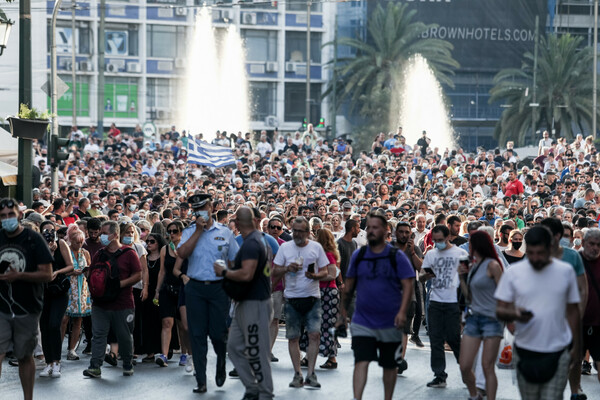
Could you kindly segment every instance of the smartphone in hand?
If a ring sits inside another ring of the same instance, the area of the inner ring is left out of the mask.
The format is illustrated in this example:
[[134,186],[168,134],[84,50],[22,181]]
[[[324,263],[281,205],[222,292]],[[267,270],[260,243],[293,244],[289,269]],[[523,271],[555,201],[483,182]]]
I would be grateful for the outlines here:
[[307,271],[314,274],[315,272],[315,263],[311,263],[308,267]]
[[436,275],[432,268],[424,268],[424,271],[428,274],[435,276],[436,276]]

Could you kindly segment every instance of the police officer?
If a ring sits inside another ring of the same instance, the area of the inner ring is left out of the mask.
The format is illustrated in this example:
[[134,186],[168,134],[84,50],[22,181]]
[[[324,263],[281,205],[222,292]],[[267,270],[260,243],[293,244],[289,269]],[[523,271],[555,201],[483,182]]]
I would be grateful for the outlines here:
[[217,358],[216,384],[220,387],[224,384],[226,377],[226,353],[227,319],[230,302],[222,287],[222,278],[215,274],[214,267],[215,261],[224,261],[228,267],[235,258],[239,247],[232,232],[226,227],[216,222],[212,216],[213,209],[211,196],[207,194],[197,194],[190,197],[188,201],[197,221],[183,231],[181,241],[178,248],[178,257],[188,260],[188,268],[186,273],[182,273],[177,263],[173,273],[183,281],[192,351],[197,383],[194,393],[206,393],[207,335],[211,339]]

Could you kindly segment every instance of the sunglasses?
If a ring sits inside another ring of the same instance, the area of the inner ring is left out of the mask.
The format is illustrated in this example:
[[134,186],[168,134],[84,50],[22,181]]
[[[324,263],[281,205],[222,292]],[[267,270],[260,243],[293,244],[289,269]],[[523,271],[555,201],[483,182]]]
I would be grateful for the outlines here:
[[168,230],[167,233],[170,234],[176,234],[180,232],[179,230]]
[[1,210],[5,208],[13,208],[17,205],[16,204],[13,200],[7,199],[9,200],[4,200],[0,201],[0,210]]
[[147,240],[146,243],[149,244],[155,244],[158,242],[155,240]]
[[281,230],[282,228],[282,226],[271,225],[270,224],[269,229],[277,230]]

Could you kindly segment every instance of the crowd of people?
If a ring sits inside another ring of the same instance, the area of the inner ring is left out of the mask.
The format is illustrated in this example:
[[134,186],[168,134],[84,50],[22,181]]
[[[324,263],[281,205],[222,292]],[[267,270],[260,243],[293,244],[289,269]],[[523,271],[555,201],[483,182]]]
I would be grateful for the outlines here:
[[[363,398],[370,361],[383,368],[384,399],[392,399],[397,376],[408,368],[407,346],[425,347],[420,336],[428,335],[433,378],[426,386],[444,389],[447,379],[445,351],[452,351],[470,399],[495,399],[498,385],[495,370],[502,339],[514,333],[513,360],[522,399],[561,399],[568,380],[573,400],[586,399],[579,380],[600,363],[600,157],[592,141],[579,134],[573,142],[542,135],[537,158],[521,159],[510,141],[503,150],[438,149],[425,130],[415,146],[407,144],[401,130],[375,136],[371,149],[357,152],[346,138],[327,140],[312,128],[289,135],[218,132],[212,144],[231,148],[236,163],[217,169],[186,162],[189,140],[205,140],[173,129],[156,140],[145,140],[140,128],[126,134],[113,125],[105,138],[92,128],[87,136],[76,127],[72,128],[69,159],[58,166],[59,192],[52,192],[49,161],[42,143],[36,145],[33,204],[23,204],[9,198],[0,200],[0,362],[8,352],[11,365],[18,366],[26,400],[32,398],[36,365],[41,366],[40,377],[60,378],[62,356],[72,361],[90,355],[85,377],[101,378],[103,363],[123,367],[123,376],[133,376],[136,363],[153,363],[166,368],[176,351],[180,355],[177,364],[196,377],[195,393],[207,392],[208,337],[217,356],[215,384],[222,387],[227,376],[238,377],[246,388],[244,399],[271,399],[275,392],[270,365],[284,355],[271,352],[283,322],[293,368],[290,387],[320,387],[317,370],[338,368],[339,337],[351,336],[355,362],[352,380],[355,400]],[[226,374],[227,355],[235,368]]]

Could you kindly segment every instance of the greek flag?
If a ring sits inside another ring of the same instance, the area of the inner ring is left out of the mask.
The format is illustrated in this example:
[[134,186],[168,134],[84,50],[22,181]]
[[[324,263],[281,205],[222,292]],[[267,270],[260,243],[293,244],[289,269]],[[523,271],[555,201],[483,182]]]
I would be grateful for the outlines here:
[[191,141],[188,142],[188,163],[197,164],[217,168],[233,164],[236,162],[231,149],[229,148],[213,145],[202,141],[196,140],[195,142]]

